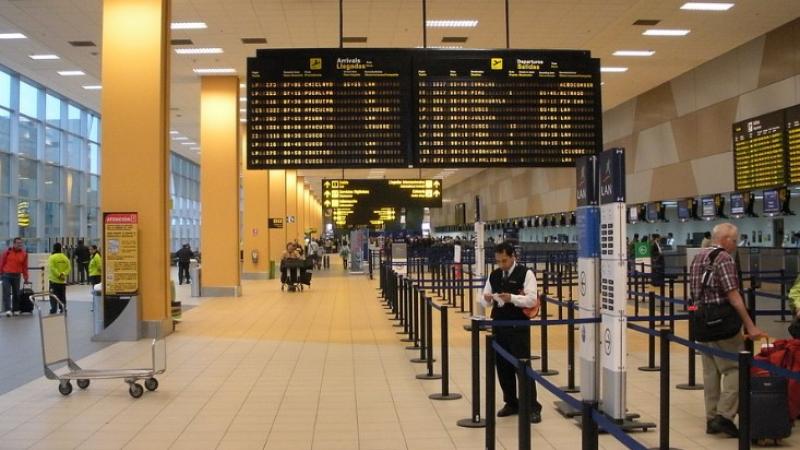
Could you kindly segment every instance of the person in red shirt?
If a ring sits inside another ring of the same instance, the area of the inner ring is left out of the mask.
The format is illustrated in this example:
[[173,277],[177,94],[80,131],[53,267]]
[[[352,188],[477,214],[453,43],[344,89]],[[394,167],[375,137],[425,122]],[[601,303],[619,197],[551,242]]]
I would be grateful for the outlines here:
[[23,241],[18,237],[13,240],[13,245],[4,252],[0,258],[0,274],[2,274],[2,304],[6,317],[16,315],[19,308],[20,278],[28,283],[28,255],[24,248]]

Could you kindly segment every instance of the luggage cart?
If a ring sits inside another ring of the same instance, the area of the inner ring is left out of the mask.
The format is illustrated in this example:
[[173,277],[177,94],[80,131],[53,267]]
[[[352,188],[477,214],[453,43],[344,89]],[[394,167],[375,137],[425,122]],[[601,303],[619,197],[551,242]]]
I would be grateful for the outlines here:
[[[44,374],[46,378],[59,381],[58,389],[61,394],[67,396],[73,391],[71,381],[75,379],[79,388],[83,390],[89,388],[90,380],[107,379],[122,379],[129,385],[129,393],[134,399],[142,396],[145,388],[149,391],[155,391],[158,387],[158,381],[155,376],[164,373],[166,369],[166,345],[164,339],[153,339],[151,346],[151,367],[138,369],[83,369],[70,358],[67,322],[67,312],[65,308],[63,313],[44,315],[37,303],[37,311],[39,319],[42,349]],[[38,293],[32,295],[31,299],[43,301],[53,298],[60,302],[52,293]],[[144,388],[137,382],[144,379]]]

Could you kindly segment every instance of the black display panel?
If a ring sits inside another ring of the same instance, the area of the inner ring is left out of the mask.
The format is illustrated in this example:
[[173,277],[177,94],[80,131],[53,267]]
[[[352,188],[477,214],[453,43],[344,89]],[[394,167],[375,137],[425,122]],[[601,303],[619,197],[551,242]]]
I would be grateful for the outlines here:
[[648,203],[646,206],[646,220],[649,222],[657,222],[659,219],[659,213],[663,205],[659,202],[655,203]]
[[787,153],[787,162],[788,180],[789,184],[800,184],[800,105],[785,109]]
[[714,197],[701,197],[701,216],[704,218],[713,218],[717,216],[717,209],[715,199]]
[[256,58],[248,58],[248,169],[388,167],[406,167],[412,159],[410,132],[412,126],[410,118],[410,75],[411,55],[408,51],[380,49],[309,49],[305,50],[259,50]]
[[367,179],[333,180],[325,179],[322,183],[323,205],[326,217],[331,217],[335,228],[348,228],[352,226],[369,226],[373,228],[379,228],[386,223],[400,221],[404,211],[419,210],[425,207],[438,208],[442,206],[441,190],[442,182],[438,179],[416,180],[389,180]]
[[763,191],[763,212],[766,214],[777,214],[781,212],[782,208],[779,190],[775,189]]
[[746,211],[744,198],[743,194],[739,193],[730,193],[730,204],[731,214],[735,216],[744,216]]
[[784,132],[784,109],[775,112],[733,124],[735,188],[739,190],[746,190],[784,185],[787,180],[785,165]]
[[689,200],[679,200],[677,203],[677,215],[680,220],[689,220],[691,217],[691,213],[689,204]]
[[597,154],[602,150],[602,138],[599,61],[585,51],[517,51],[513,50],[459,51],[426,50],[415,53],[413,81],[416,91],[414,112],[416,116],[418,161],[420,167],[573,166],[578,157]]

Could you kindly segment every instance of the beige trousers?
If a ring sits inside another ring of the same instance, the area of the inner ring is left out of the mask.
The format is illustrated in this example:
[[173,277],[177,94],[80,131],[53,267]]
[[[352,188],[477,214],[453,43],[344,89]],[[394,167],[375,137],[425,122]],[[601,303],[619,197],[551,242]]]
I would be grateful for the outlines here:
[[[738,412],[738,361],[703,354],[702,357],[706,416],[708,420],[720,415],[730,420],[734,419]],[[740,333],[728,339],[704,343],[703,344],[719,350],[736,354],[745,349],[743,337]]]

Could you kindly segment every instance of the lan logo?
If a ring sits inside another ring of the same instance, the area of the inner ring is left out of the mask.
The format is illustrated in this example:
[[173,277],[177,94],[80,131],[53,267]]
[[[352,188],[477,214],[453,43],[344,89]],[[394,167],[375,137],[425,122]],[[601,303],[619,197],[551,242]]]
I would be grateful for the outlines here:
[[503,59],[501,58],[491,58],[491,69],[494,70],[502,70],[503,68]]
[[322,59],[320,58],[310,58],[310,70],[321,70],[322,68]]

